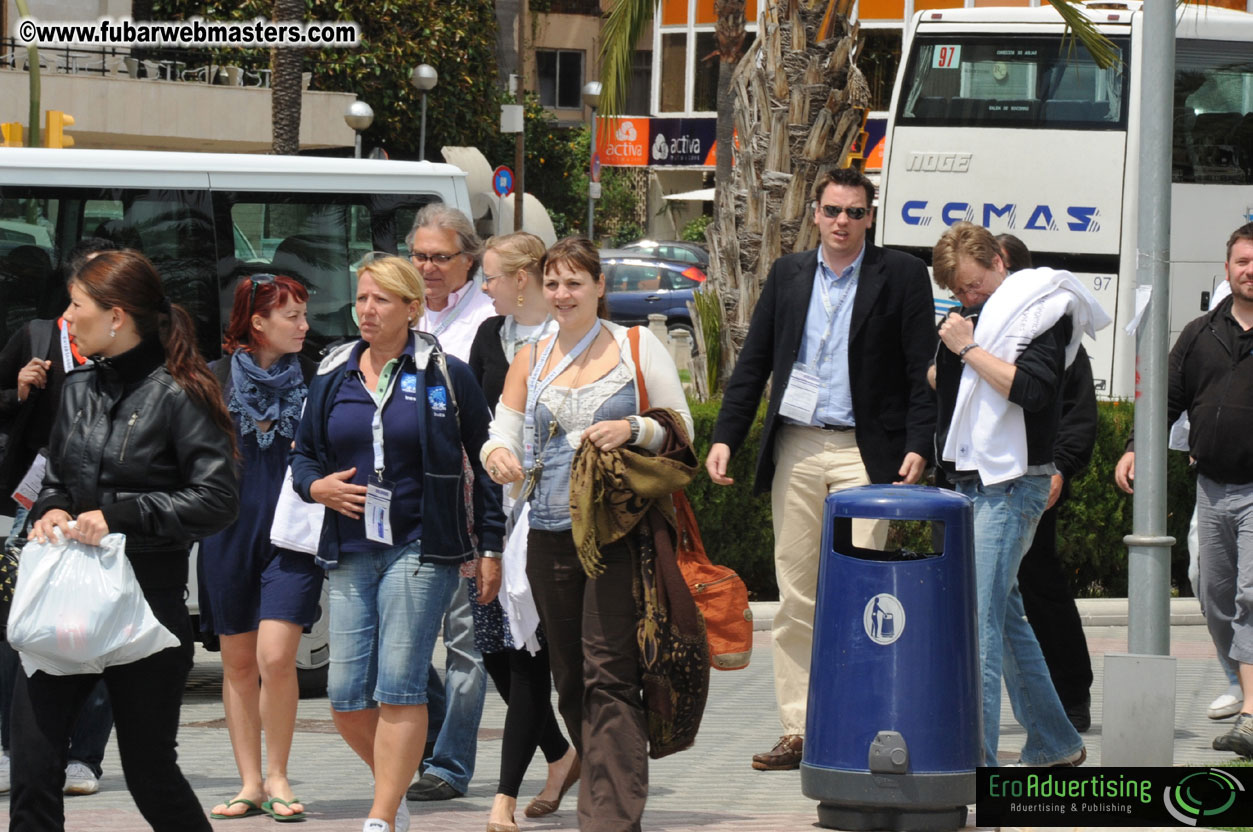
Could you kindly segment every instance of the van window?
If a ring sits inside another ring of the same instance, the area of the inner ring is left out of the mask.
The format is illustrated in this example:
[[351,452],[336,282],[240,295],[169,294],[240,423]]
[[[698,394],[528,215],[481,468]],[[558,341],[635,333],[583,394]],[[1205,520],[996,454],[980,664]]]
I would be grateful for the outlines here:
[[39,189],[5,186],[0,204],[0,220],[9,229],[36,236],[33,246],[0,246],[0,302],[4,311],[4,341],[30,319],[58,317],[67,304],[63,258],[82,237],[97,236],[144,252],[161,273],[171,299],[187,308],[196,323],[201,347],[212,355],[216,352],[217,300],[213,287],[214,233],[207,194],[192,191],[80,188]]

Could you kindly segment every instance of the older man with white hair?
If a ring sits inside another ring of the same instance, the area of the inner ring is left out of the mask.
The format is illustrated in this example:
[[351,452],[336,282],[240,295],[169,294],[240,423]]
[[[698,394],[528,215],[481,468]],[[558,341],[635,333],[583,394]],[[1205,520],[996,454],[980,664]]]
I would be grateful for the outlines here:
[[[482,658],[474,643],[474,625],[467,581],[464,576],[444,618],[443,635],[447,655],[443,682],[432,665],[429,675],[430,738],[421,776],[408,790],[407,799],[421,801],[445,800],[465,795],[474,770],[478,729],[485,700],[486,674]],[[434,334],[447,353],[468,362],[471,345],[481,323],[495,314],[493,303],[474,278],[484,246],[465,213],[443,203],[430,203],[418,212],[407,240],[410,260],[421,271],[425,286],[425,311],[414,328]]]

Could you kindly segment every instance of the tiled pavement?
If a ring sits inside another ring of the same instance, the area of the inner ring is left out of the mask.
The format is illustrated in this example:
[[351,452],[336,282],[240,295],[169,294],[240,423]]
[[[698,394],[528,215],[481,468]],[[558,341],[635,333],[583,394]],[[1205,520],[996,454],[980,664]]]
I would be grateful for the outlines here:
[[[643,828],[673,832],[716,829],[731,832],[784,832],[816,828],[815,803],[801,795],[798,772],[759,773],[750,769],[749,756],[772,746],[779,733],[774,708],[768,631],[758,631],[753,665],[741,672],[713,672],[709,703],[696,747],[650,765],[651,791]],[[305,801],[311,818],[299,828],[315,832],[358,832],[369,803],[370,773],[334,732],[326,700],[302,700],[290,769],[296,792]],[[206,809],[235,793],[237,779],[220,703],[220,667],[217,654],[199,653],[182,713],[180,763]],[[1219,761],[1230,758],[1209,749],[1210,740],[1221,729],[1204,717],[1205,706],[1226,687],[1207,634],[1201,625],[1172,626],[1172,652],[1178,659],[1175,763]],[[411,803],[414,830],[483,831],[494,792],[504,708],[494,691],[489,691],[480,737],[477,773],[465,798],[433,804]],[[115,746],[111,741],[99,794],[66,800],[68,832],[147,829],[123,784]],[[1087,630],[1097,679],[1093,689],[1093,728],[1087,735],[1090,765],[1100,765],[1102,654],[1126,651],[1126,626],[1089,626]],[[518,819],[523,830],[537,832],[577,828],[573,792],[559,812],[543,820]],[[1002,757],[1013,758],[1024,737],[1003,702]],[[215,828],[237,832],[274,829],[268,817],[213,822]],[[542,786],[543,760],[538,755],[520,793],[523,805]],[[0,823],[7,824],[7,811],[0,811]]]

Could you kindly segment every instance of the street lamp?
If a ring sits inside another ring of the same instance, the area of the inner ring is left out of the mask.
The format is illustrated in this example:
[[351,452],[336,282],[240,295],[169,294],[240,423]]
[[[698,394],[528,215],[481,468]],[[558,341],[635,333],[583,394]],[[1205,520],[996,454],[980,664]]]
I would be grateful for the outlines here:
[[438,73],[431,65],[421,64],[413,70],[411,77],[411,84],[418,90],[421,97],[420,157],[420,159],[425,160],[426,101],[427,92],[435,87],[438,82]]
[[595,175],[593,164],[596,154],[596,115],[601,95],[602,87],[601,83],[597,81],[590,81],[583,86],[582,93],[582,100],[585,105],[591,108],[591,139],[589,159],[589,185],[587,235],[589,239],[593,239],[594,229],[594,210],[595,200],[599,195],[599,183],[592,181]]
[[355,158],[362,158],[362,133],[370,127],[374,118],[373,110],[368,103],[357,99],[349,105],[344,115],[344,119],[347,124],[355,133]]

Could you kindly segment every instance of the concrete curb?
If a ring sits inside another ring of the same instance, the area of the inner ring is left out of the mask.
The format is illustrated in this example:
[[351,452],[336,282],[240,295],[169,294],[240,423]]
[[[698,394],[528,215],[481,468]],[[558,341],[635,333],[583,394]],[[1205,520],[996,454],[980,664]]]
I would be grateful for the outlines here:
[[[1077,599],[1076,603],[1083,626],[1128,626],[1128,598],[1095,598],[1091,599]],[[1197,599],[1193,597],[1175,597],[1170,599],[1170,626],[1204,625],[1205,621]],[[780,603],[776,601],[760,601],[749,603],[752,610],[755,630],[769,630]]]

